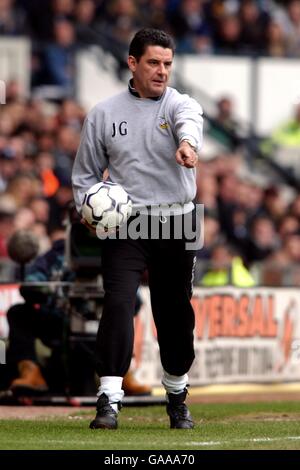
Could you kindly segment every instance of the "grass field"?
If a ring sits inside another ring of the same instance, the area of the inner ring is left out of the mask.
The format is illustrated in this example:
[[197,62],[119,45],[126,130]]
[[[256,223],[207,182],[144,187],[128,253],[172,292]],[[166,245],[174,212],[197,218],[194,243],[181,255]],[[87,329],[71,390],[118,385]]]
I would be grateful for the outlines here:
[[191,404],[190,408],[197,425],[194,430],[170,430],[167,416],[163,406],[133,408],[129,407],[123,409],[120,415],[119,424],[119,429],[114,431],[100,430],[91,430],[87,427],[92,416],[91,411],[81,409],[76,412],[71,407],[69,415],[62,417],[51,415],[42,418],[28,419],[0,419],[0,450],[22,449],[59,450],[69,449],[86,450],[99,449],[110,450],[170,450],[237,449],[300,449],[300,404],[296,402],[255,403],[223,404]]

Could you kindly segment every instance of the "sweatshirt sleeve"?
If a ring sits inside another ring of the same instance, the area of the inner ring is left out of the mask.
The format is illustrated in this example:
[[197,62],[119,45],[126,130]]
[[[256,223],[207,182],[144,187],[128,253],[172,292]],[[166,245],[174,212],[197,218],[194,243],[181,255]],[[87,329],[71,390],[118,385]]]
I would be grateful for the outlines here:
[[104,171],[108,165],[108,160],[105,148],[96,132],[95,124],[87,117],[82,130],[80,143],[73,166],[72,175],[73,194],[77,210],[80,213],[85,192],[93,185],[101,181],[103,176]]
[[173,120],[174,124],[175,133],[178,139],[178,143],[184,140],[188,140],[195,148],[198,155],[203,143],[203,118],[202,116],[203,112],[201,106],[197,102],[197,101],[187,95],[182,95],[181,98],[174,108]]

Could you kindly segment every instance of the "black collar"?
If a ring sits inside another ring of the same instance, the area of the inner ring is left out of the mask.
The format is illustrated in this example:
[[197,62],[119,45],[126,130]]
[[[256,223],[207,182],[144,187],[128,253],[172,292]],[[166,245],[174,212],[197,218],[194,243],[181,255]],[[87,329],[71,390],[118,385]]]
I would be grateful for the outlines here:
[[[130,79],[128,85],[129,92],[134,96],[138,98],[141,98],[139,94],[136,90],[133,85],[133,79]],[[147,98],[152,100],[154,101],[157,101],[161,99],[161,96],[157,96],[159,97],[153,97]]]

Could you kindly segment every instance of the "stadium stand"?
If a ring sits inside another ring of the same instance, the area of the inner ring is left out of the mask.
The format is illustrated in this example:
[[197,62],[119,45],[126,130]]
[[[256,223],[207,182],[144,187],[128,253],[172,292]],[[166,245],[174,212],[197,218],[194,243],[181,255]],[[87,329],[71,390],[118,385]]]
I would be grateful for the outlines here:
[[[39,237],[39,254],[45,253],[50,247],[50,232],[64,221],[68,206],[72,199],[70,175],[86,111],[78,100],[76,84],[77,53],[98,46],[117,63],[115,73],[118,80],[126,80],[126,53],[129,40],[139,27],[146,26],[165,28],[175,36],[178,54],[191,54],[200,58],[207,56],[222,57],[232,55],[250,58],[298,58],[300,53],[299,47],[300,1],[244,0],[240,1],[212,0],[126,0],[45,0],[8,0],[0,5],[0,49],[10,51],[7,40],[15,40],[19,49],[19,38],[26,38],[30,46],[20,56],[32,55],[25,68],[21,57],[14,71],[12,54],[7,53],[5,76],[0,78],[6,82],[5,104],[0,104],[0,280],[5,283],[16,281],[15,266],[9,257],[7,247],[10,239],[17,230],[26,229]],[[196,202],[205,204],[205,226],[209,228],[205,238],[204,248],[198,252],[198,281],[201,285],[201,276],[209,269],[213,248],[224,240],[232,245],[254,277],[257,285],[282,286],[299,286],[300,238],[300,181],[297,171],[291,172],[284,164],[284,157],[273,158],[273,147],[264,145],[272,135],[257,136],[252,125],[239,118],[239,111],[226,93],[216,101],[190,85],[176,71],[175,80],[177,88],[193,95],[204,105],[207,138],[211,144],[210,152],[198,165],[198,185]],[[84,256],[77,260],[83,269]]]

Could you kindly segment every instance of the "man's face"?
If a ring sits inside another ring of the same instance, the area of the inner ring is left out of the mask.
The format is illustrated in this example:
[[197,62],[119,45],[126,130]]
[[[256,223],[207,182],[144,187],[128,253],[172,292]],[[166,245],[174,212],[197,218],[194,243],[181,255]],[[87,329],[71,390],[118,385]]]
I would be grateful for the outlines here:
[[171,49],[158,46],[148,46],[138,62],[134,56],[129,56],[128,61],[128,65],[133,75],[134,86],[136,90],[142,98],[151,98],[161,96],[165,90],[168,82],[171,70],[173,58],[173,54]]

